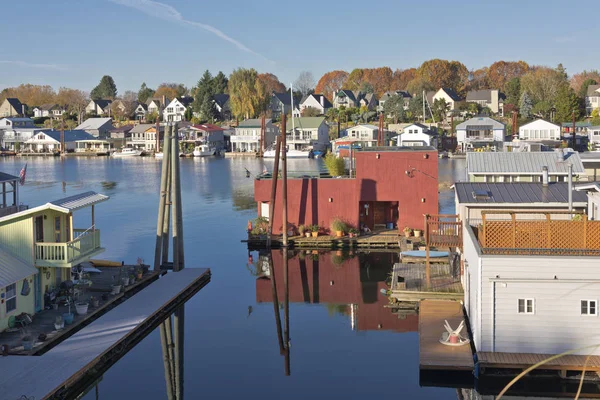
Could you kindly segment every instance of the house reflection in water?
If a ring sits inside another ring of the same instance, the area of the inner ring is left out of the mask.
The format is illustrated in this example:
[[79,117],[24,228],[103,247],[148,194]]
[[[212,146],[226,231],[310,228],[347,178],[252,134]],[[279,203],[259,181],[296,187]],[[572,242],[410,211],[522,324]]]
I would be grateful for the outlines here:
[[[338,252],[320,252],[316,255],[303,250],[288,260],[288,294],[290,303],[323,303],[337,306],[336,310],[349,316],[351,329],[359,331],[380,330],[389,330],[397,332],[416,332],[418,328],[418,317],[416,312],[399,315],[385,307],[388,303],[388,298],[380,293],[388,288],[385,282],[393,264],[398,258],[396,253],[351,254]],[[273,303],[272,282],[269,273],[267,253],[260,255],[258,263],[260,272],[256,281],[256,303]],[[273,272],[275,277],[278,301],[282,302],[285,294],[284,277],[284,263],[282,251],[274,249],[271,253],[273,264]]]

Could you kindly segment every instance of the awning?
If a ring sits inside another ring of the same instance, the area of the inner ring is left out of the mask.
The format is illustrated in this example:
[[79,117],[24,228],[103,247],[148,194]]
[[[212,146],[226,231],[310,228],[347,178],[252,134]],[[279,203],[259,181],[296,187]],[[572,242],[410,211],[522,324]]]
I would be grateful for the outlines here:
[[5,287],[33,275],[38,273],[38,269],[33,266],[28,264],[19,258],[13,256],[7,251],[4,248],[0,247],[0,287]]
[[62,199],[54,201],[49,202],[49,204],[66,209],[67,212],[69,212],[86,207],[105,201],[109,199],[109,197],[92,191],[87,192],[72,196]]

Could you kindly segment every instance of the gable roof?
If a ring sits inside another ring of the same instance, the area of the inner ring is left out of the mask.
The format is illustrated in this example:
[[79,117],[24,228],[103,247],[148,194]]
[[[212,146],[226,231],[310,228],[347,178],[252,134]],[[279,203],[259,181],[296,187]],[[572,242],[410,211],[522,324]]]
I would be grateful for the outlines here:
[[145,111],[149,110],[148,109],[148,105],[144,103],[137,103],[137,105],[135,109],[137,111],[140,107]]
[[59,107],[54,103],[47,103],[49,104],[44,104],[40,106],[36,107],[37,109],[45,111],[50,111],[56,107]]
[[5,101],[9,103],[18,113],[21,113],[22,111],[22,105],[23,105],[19,100],[18,98],[6,98]]
[[112,119],[107,117],[102,117],[104,118],[90,118],[86,120],[81,124],[74,129],[78,130],[95,130],[99,129],[108,123],[112,123]]
[[326,96],[322,94],[310,94],[301,99],[300,104],[301,104],[305,103],[308,98],[312,97],[317,103],[321,104],[321,99],[323,102],[323,107],[326,108],[331,108],[333,107],[332,103],[328,100]]
[[372,124],[358,124],[356,125],[348,128],[345,130],[349,130],[355,128],[364,127],[371,130],[376,130],[380,129],[376,126]]
[[[317,129],[325,122],[325,117],[294,117],[293,120],[294,127],[297,129],[301,129],[312,130]],[[292,132],[292,121],[289,121],[286,126],[288,132]]]
[[600,96],[600,84],[596,85],[589,85],[587,89],[587,96]]
[[[64,138],[65,142],[69,142],[81,140],[96,140],[97,138],[90,134],[82,130],[64,130]],[[36,133],[36,135],[42,133],[48,136],[56,141],[60,142],[61,138],[61,131],[55,130],[46,130]],[[33,137],[29,140],[33,141]]]
[[474,117],[457,125],[455,129],[460,130],[467,129],[470,125],[471,127],[476,126],[483,126],[492,127],[493,130],[500,129],[505,129],[505,124],[494,119],[489,117],[483,116]]
[[120,127],[111,129],[110,131],[111,133],[122,132],[126,133],[130,132],[133,128],[135,126],[131,125],[125,125]]
[[467,169],[469,174],[517,174],[542,175],[542,168],[546,165],[550,174],[568,175],[568,165],[573,163],[573,174],[583,174],[585,171],[579,154],[574,152],[564,153],[564,161],[560,161],[556,152],[467,152]]
[[358,93],[357,91],[356,93],[350,90],[346,89],[341,89],[336,95],[336,97],[340,96],[340,94],[343,94],[349,98],[354,102],[358,101],[357,100],[356,96]]
[[109,196],[97,193],[93,191],[86,192],[75,195],[65,198],[49,202],[49,204],[66,209],[70,212],[108,200]]
[[209,132],[215,132],[222,131],[226,130],[217,125],[206,123],[204,124],[199,124],[190,126],[190,128],[204,131]]
[[33,266],[21,259],[12,255],[11,253],[2,246],[0,246],[0,287],[5,287],[13,284],[32,275],[36,275],[39,271]]
[[[162,98],[160,97],[151,97],[146,100],[146,105],[150,106],[153,101],[159,108],[162,104]],[[165,98],[166,105],[167,104],[171,101],[167,98]]]
[[93,102],[99,107],[103,109],[104,109],[112,103],[112,100],[108,99],[99,99],[97,100],[90,100]]
[[[495,204],[508,203],[512,204],[521,203],[529,204],[534,203],[557,203],[565,205],[568,203],[568,183],[564,182],[550,182],[547,187],[540,183],[486,183],[464,182],[457,182],[455,185],[455,192],[459,202],[464,204],[485,203],[493,203]],[[574,202],[587,203],[587,195],[583,192],[574,191],[572,198]],[[478,192],[486,192],[488,196],[478,196],[474,194]]]
[[394,91],[388,91],[383,94],[380,99],[381,100],[387,100],[392,97],[397,95],[403,98],[412,98],[411,94],[404,90],[398,90]]
[[[237,126],[240,128],[261,128],[262,120],[260,119],[249,119],[244,121],[243,121]],[[271,119],[265,119],[265,124],[267,124],[271,123]]]
[[214,101],[219,107],[223,108],[230,98],[229,94],[225,94],[223,93],[221,94],[215,94],[213,97]]
[[432,136],[437,136],[437,135],[436,131],[435,131],[429,127],[420,123],[413,123],[408,125],[403,128],[403,133],[404,135],[404,131],[412,126],[415,126],[420,128],[423,129],[423,133]]
[[19,177],[15,176],[2,172],[0,172],[0,182],[4,182],[17,180],[21,179]]
[[492,92],[495,91],[499,91],[496,89],[484,89],[480,90],[473,90],[468,92],[466,97],[466,101],[468,102],[473,101],[484,101],[491,102],[492,98]]
[[454,101],[461,101],[462,99],[458,94],[457,92],[450,88],[443,88],[439,89],[442,90]]
[[149,129],[151,128],[155,128],[155,124],[138,124],[131,129],[130,133],[143,133]]
[[560,129],[560,126],[551,122],[547,121],[543,119],[537,119],[533,121],[532,121],[521,126],[518,128],[521,129],[527,127],[532,124],[538,123],[539,124],[540,122],[546,124],[551,125],[559,129]]

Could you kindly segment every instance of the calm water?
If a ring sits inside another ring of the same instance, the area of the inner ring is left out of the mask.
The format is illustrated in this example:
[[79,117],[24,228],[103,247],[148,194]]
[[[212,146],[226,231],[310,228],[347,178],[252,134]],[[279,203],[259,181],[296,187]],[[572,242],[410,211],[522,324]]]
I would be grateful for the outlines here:
[[[291,376],[284,375],[284,358],[280,355],[270,286],[255,275],[255,266],[248,263],[247,247],[239,241],[244,238],[247,221],[256,217],[256,207],[253,201],[253,181],[245,177],[245,168],[256,174],[263,170],[263,160],[206,158],[181,160],[186,268],[207,267],[212,268],[212,281],[186,304],[185,389],[187,398],[230,399],[234,398],[289,399],[362,399],[387,396],[392,389],[405,398],[432,399],[456,399],[455,389],[419,387],[417,326],[412,319],[400,320],[382,307],[386,300],[378,292],[393,261],[393,254],[359,255],[338,265],[329,254],[321,254],[318,270],[311,254],[290,261],[290,298]],[[152,264],[161,163],[151,158],[122,159],[92,158],[7,158],[0,160],[0,171],[17,175],[24,163],[28,161],[27,182],[21,189],[21,201],[32,206],[92,189],[111,196],[111,200],[96,206],[96,220],[106,252],[100,257],[134,263],[138,257]],[[100,383],[100,397],[104,399],[166,399],[159,333],[155,331],[111,368]],[[450,182],[464,175],[464,160],[440,160],[440,181]],[[321,166],[318,160],[290,160],[289,170],[318,170]],[[89,227],[91,219],[89,209],[75,212],[75,227]],[[441,212],[453,212],[453,196],[450,192],[440,194]],[[354,331],[350,304],[355,304]],[[270,170],[273,162],[264,161]]]

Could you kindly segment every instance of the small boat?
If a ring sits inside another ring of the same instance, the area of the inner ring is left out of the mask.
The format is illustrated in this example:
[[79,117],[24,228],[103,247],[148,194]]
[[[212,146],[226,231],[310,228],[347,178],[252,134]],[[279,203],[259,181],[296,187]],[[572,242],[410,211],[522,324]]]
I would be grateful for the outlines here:
[[[305,151],[292,149],[292,150],[288,149],[286,152],[286,156],[288,159],[293,158],[311,158],[312,154],[312,151]],[[270,150],[266,150],[263,154],[263,158],[275,158],[275,150],[271,149]]]
[[[405,251],[401,252],[402,257],[403,256],[412,257],[420,257],[425,258],[426,256],[426,251],[422,250],[413,250],[409,251]],[[430,253],[430,258],[435,258],[448,257],[449,253],[450,252],[444,251],[436,251],[432,250],[428,253]]]
[[204,144],[195,147],[193,154],[194,157],[199,157],[210,156],[215,154],[215,150],[214,149],[210,149],[208,145]]
[[143,152],[140,150],[135,149],[131,148],[125,148],[120,151],[122,152],[114,152],[111,157],[126,157],[137,156],[141,156]]
[[163,158],[163,154],[162,152],[158,152],[154,154],[154,157],[157,158],[161,159]]

